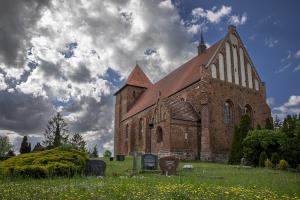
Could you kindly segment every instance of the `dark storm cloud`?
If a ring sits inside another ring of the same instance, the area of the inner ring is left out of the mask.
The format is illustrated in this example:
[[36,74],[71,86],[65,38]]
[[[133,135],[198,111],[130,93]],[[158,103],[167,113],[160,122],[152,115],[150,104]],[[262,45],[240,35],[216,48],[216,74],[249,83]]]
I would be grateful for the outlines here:
[[0,91],[0,129],[9,130],[22,134],[26,135],[32,133],[37,133],[41,134],[44,129],[46,124],[50,117],[54,112],[53,106],[49,102],[45,101],[42,97],[34,97],[31,95],[26,95],[28,94],[14,92],[10,93],[5,91]]
[[46,77],[51,76],[58,79],[58,78],[62,76],[61,71],[60,73],[60,68],[61,66],[57,64],[54,64],[54,63],[43,60],[41,60],[41,65],[40,63],[39,67],[43,72],[45,76]]
[[34,28],[36,22],[39,18],[41,14],[44,7],[48,5],[50,0],[0,0],[0,62],[4,62],[6,65],[15,67],[22,66],[25,60],[25,56],[27,53],[26,49],[30,38],[29,32],[33,30],[30,29]]

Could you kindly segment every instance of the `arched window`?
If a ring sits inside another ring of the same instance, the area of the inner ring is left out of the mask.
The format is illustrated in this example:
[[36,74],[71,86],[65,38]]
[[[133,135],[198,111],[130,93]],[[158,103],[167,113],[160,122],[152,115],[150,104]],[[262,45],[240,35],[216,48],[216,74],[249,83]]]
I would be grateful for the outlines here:
[[252,126],[253,118],[253,112],[252,108],[248,103],[244,108],[244,114],[245,114],[249,115],[251,123],[251,127]]
[[139,123],[139,140],[141,140],[143,136],[144,132],[144,122],[143,118],[140,118]]
[[158,126],[156,131],[157,135],[157,143],[159,143],[163,141],[163,131],[161,127],[162,126]]
[[127,123],[125,133],[125,138],[128,139],[129,133],[129,125]]
[[217,78],[217,75],[216,68],[215,64],[212,64],[211,66],[211,70],[212,78]]
[[154,122],[157,123],[158,123],[158,115],[157,117],[158,114],[157,107],[154,112]]
[[231,125],[233,122],[233,103],[230,101],[226,101],[224,104],[223,111],[224,109],[223,113],[224,111],[224,123],[227,125]]
[[224,67],[224,58],[222,54],[220,52],[219,54],[219,74],[220,80],[225,80]]

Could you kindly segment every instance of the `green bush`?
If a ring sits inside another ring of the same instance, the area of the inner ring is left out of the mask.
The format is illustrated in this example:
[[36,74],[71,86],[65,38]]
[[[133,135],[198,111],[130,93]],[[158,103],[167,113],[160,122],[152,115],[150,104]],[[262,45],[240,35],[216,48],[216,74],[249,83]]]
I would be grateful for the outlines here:
[[288,164],[286,160],[280,160],[279,165],[279,169],[282,170],[286,170],[288,168]]
[[264,163],[265,167],[269,168],[273,168],[273,164],[268,158],[267,161],[266,159]]
[[263,151],[263,153],[262,151],[259,157],[259,167],[265,167],[265,162],[268,158],[266,152]]
[[271,157],[271,162],[276,165],[279,163],[280,157],[278,153],[273,153]]
[[2,174],[9,176],[13,176],[30,177],[39,178],[55,176],[72,176],[75,174],[83,174],[87,157],[86,153],[71,149],[63,147],[49,150],[19,155],[8,159],[0,163],[0,171],[2,171]]
[[280,147],[281,149],[280,143],[283,139],[286,136],[279,131],[275,130],[269,130],[263,129],[261,130],[256,130],[250,131],[246,138],[243,141],[243,153],[245,158],[256,166],[259,165],[259,159],[260,155],[263,151],[267,153],[267,155],[272,155],[272,153],[276,152],[280,152]]

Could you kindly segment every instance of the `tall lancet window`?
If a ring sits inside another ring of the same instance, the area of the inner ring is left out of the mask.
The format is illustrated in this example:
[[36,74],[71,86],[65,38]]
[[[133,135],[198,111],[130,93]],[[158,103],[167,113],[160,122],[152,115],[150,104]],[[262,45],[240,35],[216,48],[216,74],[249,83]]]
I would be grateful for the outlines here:
[[224,59],[222,54],[220,52],[218,58],[219,56],[219,74],[220,80],[225,80],[224,69]]
[[233,122],[233,103],[230,101],[226,101],[224,104],[223,110],[224,112],[224,123],[227,125],[231,125]]
[[211,70],[212,78],[217,78],[217,76],[216,65],[214,64],[211,65]]
[[225,46],[226,48],[226,62],[227,76],[227,80],[228,82],[232,83],[232,73],[231,58],[230,47],[229,43],[226,42]]
[[240,58],[240,62],[241,74],[241,78],[242,86],[246,87],[246,79],[245,70],[244,57],[244,53],[242,48],[239,49]]

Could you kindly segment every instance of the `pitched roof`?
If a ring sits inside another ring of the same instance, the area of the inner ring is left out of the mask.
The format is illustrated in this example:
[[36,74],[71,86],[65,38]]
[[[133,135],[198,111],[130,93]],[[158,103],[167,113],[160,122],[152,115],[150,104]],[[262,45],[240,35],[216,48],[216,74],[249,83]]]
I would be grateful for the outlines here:
[[214,54],[222,40],[216,43],[209,48],[202,54],[193,58],[169,74],[154,84],[152,84],[148,88],[137,100],[133,106],[125,115],[123,119],[126,119],[134,115],[155,104],[159,96],[161,98],[167,97],[185,88],[200,79],[200,72],[199,68],[202,64],[206,65]]
[[114,93],[116,94],[122,90],[126,85],[136,86],[141,87],[148,88],[153,85],[152,83],[147,76],[143,71],[137,64],[130,74],[127,79],[125,83],[122,88],[121,88],[116,92]]

